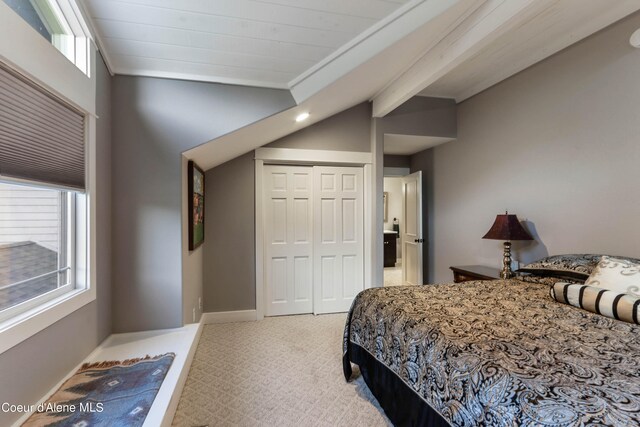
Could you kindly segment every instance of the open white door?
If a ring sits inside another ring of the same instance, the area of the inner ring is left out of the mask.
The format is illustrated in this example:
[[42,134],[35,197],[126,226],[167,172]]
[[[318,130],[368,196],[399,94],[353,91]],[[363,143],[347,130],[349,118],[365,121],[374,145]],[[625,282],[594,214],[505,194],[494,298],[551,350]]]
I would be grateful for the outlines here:
[[415,285],[423,284],[423,265],[422,210],[422,172],[418,171],[403,178],[403,212],[402,217],[404,226],[401,237],[402,247],[402,279],[404,284]]
[[312,194],[313,184],[312,167],[265,165],[263,178],[264,188],[263,198],[265,242],[265,316],[311,313],[313,308],[312,290],[313,270],[312,248],[313,230],[312,226],[313,204]]
[[323,167],[315,166],[314,174],[314,313],[318,314],[348,311],[354,298],[364,287],[364,222],[363,169],[356,167]]

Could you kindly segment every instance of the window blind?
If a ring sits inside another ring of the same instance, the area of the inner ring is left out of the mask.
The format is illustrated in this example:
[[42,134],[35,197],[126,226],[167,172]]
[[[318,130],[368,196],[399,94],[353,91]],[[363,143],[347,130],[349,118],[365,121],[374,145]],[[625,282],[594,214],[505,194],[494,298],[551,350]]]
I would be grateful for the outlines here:
[[23,76],[0,63],[0,176],[36,181],[76,189],[85,189],[85,170],[84,115],[66,103]]

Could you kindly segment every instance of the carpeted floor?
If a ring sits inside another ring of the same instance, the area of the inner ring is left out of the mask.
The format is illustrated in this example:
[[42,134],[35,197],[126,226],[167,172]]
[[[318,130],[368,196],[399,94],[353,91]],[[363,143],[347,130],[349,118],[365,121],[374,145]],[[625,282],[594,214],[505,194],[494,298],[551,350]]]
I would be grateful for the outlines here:
[[356,426],[370,427],[391,425],[359,375],[356,381],[346,383],[342,373],[341,350],[345,313],[316,316],[310,315],[267,318],[262,321],[212,325],[205,326],[173,423],[174,426]]
[[393,286],[403,286],[402,275],[402,265],[397,265],[394,267],[390,267],[384,268],[384,287]]

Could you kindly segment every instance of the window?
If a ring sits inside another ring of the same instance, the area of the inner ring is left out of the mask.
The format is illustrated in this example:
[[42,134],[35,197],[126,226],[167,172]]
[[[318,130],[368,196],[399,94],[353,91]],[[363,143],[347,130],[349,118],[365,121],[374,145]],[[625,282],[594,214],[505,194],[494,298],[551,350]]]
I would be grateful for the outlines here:
[[[13,43],[5,44],[0,61],[0,246],[0,354],[36,334],[96,299],[97,280],[96,267],[96,185],[95,167],[96,120],[95,111],[96,78],[88,72],[87,64],[95,60],[95,52],[89,48],[89,31],[80,14],[75,0],[0,0],[0,35]],[[51,7],[56,18],[62,16],[66,19],[57,30],[47,21],[46,11],[36,9],[42,5]],[[69,35],[68,28],[74,36],[73,52],[69,49],[61,55],[59,49],[64,50],[64,35]],[[19,12],[22,7],[31,7],[30,18]],[[76,72],[76,64],[88,73]],[[86,57],[84,68],[82,63],[83,51]],[[78,47],[84,40],[87,48]],[[51,34],[61,35],[57,41]],[[74,57],[75,63],[66,59]]]
[[0,322],[59,296],[76,288],[74,277],[75,267],[75,192],[23,185],[17,185],[0,182]]
[[36,31],[46,39],[85,74],[89,76],[89,50],[90,46],[88,29],[86,29],[75,4],[69,0],[2,0]]
[[0,330],[46,310],[48,306],[71,296],[72,291],[81,291],[87,288],[86,266],[87,222],[87,201],[85,184],[86,140],[85,115],[16,71],[0,63],[0,97],[2,104],[0,111]]

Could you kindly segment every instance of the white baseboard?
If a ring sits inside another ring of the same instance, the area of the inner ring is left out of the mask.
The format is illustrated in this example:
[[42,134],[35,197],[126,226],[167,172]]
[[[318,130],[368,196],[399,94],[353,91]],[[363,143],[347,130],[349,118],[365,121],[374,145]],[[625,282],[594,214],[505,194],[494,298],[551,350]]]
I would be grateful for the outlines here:
[[237,322],[256,321],[257,319],[257,315],[256,310],[242,310],[238,311],[216,312],[202,313],[203,324],[229,323]]

